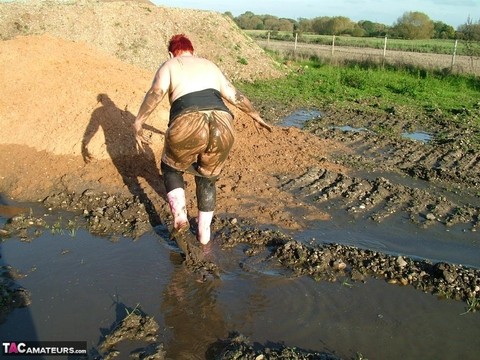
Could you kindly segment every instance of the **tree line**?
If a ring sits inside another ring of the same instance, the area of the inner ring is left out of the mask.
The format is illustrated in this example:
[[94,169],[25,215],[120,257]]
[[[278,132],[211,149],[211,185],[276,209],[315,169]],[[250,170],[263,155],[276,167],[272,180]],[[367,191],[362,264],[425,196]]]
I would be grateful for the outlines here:
[[311,19],[303,18],[296,19],[281,18],[271,15],[257,15],[252,12],[248,11],[235,18],[230,12],[224,13],[232,18],[241,29],[252,30],[286,31],[296,34],[310,33],[322,35],[344,35],[358,37],[374,37],[387,36],[392,38],[415,39],[458,39],[480,41],[480,20],[475,22],[470,18],[456,29],[449,25],[440,21],[431,20],[424,12],[406,12],[391,26],[366,20],[355,22],[347,17],[341,16],[330,17],[324,16]]

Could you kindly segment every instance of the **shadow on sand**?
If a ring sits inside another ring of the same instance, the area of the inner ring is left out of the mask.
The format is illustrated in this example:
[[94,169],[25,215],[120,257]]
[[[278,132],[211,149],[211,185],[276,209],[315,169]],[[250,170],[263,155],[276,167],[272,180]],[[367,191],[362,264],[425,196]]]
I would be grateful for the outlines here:
[[[97,132],[101,129],[104,133],[106,150],[113,163],[131,194],[138,197],[145,207],[150,217],[150,223],[154,227],[160,224],[161,220],[151,199],[147,194],[146,187],[142,185],[142,178],[161,198],[166,199],[165,189],[155,156],[151,148],[146,144],[144,153],[139,153],[136,148],[136,142],[132,127],[136,117],[131,112],[119,109],[107,94],[98,94],[97,99],[102,106],[94,110],[84,133],[82,143],[82,155],[86,164],[94,159],[88,148],[90,142]],[[145,123],[144,129],[156,133],[163,134],[163,132]]]

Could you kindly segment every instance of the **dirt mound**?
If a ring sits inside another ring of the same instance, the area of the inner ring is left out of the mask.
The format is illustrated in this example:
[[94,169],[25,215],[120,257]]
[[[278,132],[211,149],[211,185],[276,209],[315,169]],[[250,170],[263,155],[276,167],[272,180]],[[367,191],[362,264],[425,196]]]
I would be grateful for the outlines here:
[[[0,192],[18,200],[37,200],[59,191],[81,193],[87,190],[93,191],[145,195],[158,206],[163,203],[162,185],[158,167],[168,116],[168,99],[158,106],[145,126],[153,142],[146,154],[137,154],[131,127],[140,104],[153,76],[153,72],[121,61],[83,42],[74,42],[46,35],[18,36],[0,43],[0,64],[4,95],[0,101],[0,115],[2,122],[0,133]],[[295,129],[276,128],[270,133],[257,129],[250,118],[233,108],[237,138],[229,162],[219,182],[218,207],[220,211],[256,217],[260,221],[280,224],[286,227],[297,227],[301,225],[287,209],[309,208],[289,195],[280,191],[276,185],[277,176],[287,172],[300,174],[309,166],[320,161],[329,143]],[[195,209],[193,182],[187,175],[187,190],[191,192],[189,207]],[[93,155],[94,160],[87,164],[82,157],[88,154]],[[310,211],[318,216],[323,216],[317,211]]]
[[[146,124],[152,143],[146,154],[137,154],[131,130],[131,125],[157,68],[166,58],[166,43],[173,33],[185,33],[191,38],[198,54],[214,61],[231,79],[249,81],[257,78],[281,76],[282,70],[270,57],[238,28],[230,18],[214,12],[157,7],[146,1],[94,1],[56,2],[33,1],[0,4],[0,33],[3,40],[0,44],[0,72],[4,93],[0,101],[0,116],[2,123],[0,134],[0,192],[17,200],[37,200],[58,192],[82,193],[86,191],[131,194],[146,197],[158,207],[163,203],[163,189],[158,166],[168,114],[167,99],[159,106]],[[312,159],[321,158],[327,144],[299,131],[277,129],[268,136],[254,127],[250,118],[232,108],[236,118],[237,140],[228,166],[219,182],[218,209],[289,227],[298,227],[299,223],[288,210],[303,206],[291,196],[280,192],[275,185],[278,175],[285,171],[301,173]],[[192,179],[187,177],[187,190],[191,191],[188,206],[194,209],[195,202]],[[95,160],[88,164],[83,160],[90,154]]]
[[250,81],[255,79],[282,75],[278,65],[250,38],[243,33],[229,17],[214,12],[164,7],[157,7],[147,1],[104,1],[82,0],[70,2],[39,1],[0,3],[0,39],[5,40],[21,35],[30,35],[49,34],[53,36],[77,42],[85,42],[94,46],[98,49],[131,64],[153,71],[167,58],[166,44],[173,34],[184,33],[190,37],[195,47],[197,54],[213,61],[233,80],[243,80]]
[[[91,130],[100,125],[106,116],[101,114],[102,105],[101,97],[109,98],[116,106],[109,110],[116,112],[117,122],[107,125],[120,128],[128,125],[120,110],[136,112],[149,85],[152,75],[149,71],[132,66],[103,53],[84,43],[76,43],[45,35],[40,36],[20,37],[0,43],[1,54],[0,61],[2,81],[5,93],[0,100],[2,112],[2,143],[25,145],[57,155],[80,155],[82,140],[88,124],[92,122]],[[90,142],[89,149],[98,158],[107,158],[104,135],[97,131]],[[168,113],[167,105],[165,101],[148,122],[153,126],[164,130]],[[114,148],[118,154],[125,153],[125,142],[122,146]],[[153,137],[154,143],[163,142],[163,137]]]
[[[146,128],[153,143],[145,155],[136,153],[131,126],[158,64],[158,51],[165,52],[165,40],[178,31],[190,34],[198,49],[220,65],[225,71],[246,80],[257,76],[278,75],[277,67],[263,51],[245,37],[230,19],[216,13],[162,8],[139,2],[86,2],[71,3],[38,2],[0,4],[0,32],[6,40],[0,42],[0,72],[4,93],[0,100],[0,192],[19,200],[37,200],[60,191],[81,194],[86,191],[131,194],[146,198],[158,207],[163,203],[163,189],[158,166],[168,114],[167,99],[160,105],[150,118]],[[299,130],[275,127],[272,135],[257,129],[250,118],[233,108],[235,116],[236,142],[229,161],[218,184],[218,211],[253,218],[266,225],[274,223],[284,227],[299,228],[305,220],[325,219],[323,201],[337,199],[343,203],[339,207],[355,214],[367,212],[367,217],[379,221],[395,213],[405,213],[420,224],[471,224],[472,231],[478,229],[478,202],[462,199],[451,200],[437,194],[437,189],[421,193],[414,188],[397,185],[395,181],[370,181],[350,176],[335,162],[351,168],[388,166],[387,171],[398,171],[427,180],[450,182],[461,182],[462,186],[476,188],[478,184],[478,157],[473,149],[461,152],[463,137],[469,129],[448,129],[454,142],[414,145],[385,139],[379,153],[379,137],[356,134],[352,140],[331,130],[338,120],[369,129],[371,123],[396,124],[400,132],[413,127],[412,117],[382,115],[351,112],[328,113],[319,125],[308,134]],[[273,121],[279,118],[277,107],[263,104],[260,111]],[[195,209],[193,181],[187,176],[190,209]],[[372,154],[364,160],[350,154],[369,148]],[[83,159],[91,154],[95,160],[87,165]],[[330,151],[339,146],[343,147],[334,155]],[[43,33],[39,35],[18,36],[24,33]],[[370,204],[373,197],[378,203]],[[379,187],[384,190],[377,196]]]

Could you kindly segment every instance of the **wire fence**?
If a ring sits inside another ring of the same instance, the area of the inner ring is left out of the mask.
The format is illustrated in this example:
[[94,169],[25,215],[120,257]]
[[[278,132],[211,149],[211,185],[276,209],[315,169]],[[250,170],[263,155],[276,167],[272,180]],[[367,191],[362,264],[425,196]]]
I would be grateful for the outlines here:
[[337,63],[355,62],[362,63],[377,63],[383,65],[404,66],[461,74],[471,74],[476,76],[480,76],[480,56],[474,56],[456,55],[456,45],[453,50],[452,54],[442,54],[393,50],[389,50],[387,39],[385,40],[383,48],[377,48],[346,46],[339,46],[335,44],[335,39],[334,37],[332,43],[329,45],[267,39],[255,39],[256,43],[263,48],[273,51],[282,52],[301,57],[309,57],[313,56],[323,59],[327,59],[332,62]]

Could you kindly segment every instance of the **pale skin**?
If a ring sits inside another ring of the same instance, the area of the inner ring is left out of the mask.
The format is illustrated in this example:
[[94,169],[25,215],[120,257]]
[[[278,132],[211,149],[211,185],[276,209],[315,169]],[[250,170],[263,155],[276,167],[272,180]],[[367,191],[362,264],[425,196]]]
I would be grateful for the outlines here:
[[178,98],[189,93],[211,88],[218,90],[223,98],[236,107],[248,115],[255,121],[267,130],[272,131],[271,126],[266,123],[252,105],[249,99],[234,87],[217,66],[209,60],[198,57],[189,52],[182,52],[176,56],[169,52],[170,59],[163,63],[157,71],[150,88],[146,94],[133,126],[137,147],[140,150],[144,150],[143,145],[149,143],[148,139],[144,137],[142,126],[167,93],[171,104]]

